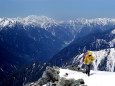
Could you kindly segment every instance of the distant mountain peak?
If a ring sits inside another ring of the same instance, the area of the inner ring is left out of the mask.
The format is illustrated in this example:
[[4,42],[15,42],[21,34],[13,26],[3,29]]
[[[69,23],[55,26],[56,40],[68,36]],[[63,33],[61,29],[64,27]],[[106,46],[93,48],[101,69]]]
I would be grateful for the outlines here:
[[0,18],[0,26],[1,28],[6,27],[6,26],[11,27],[17,23],[15,22],[18,22],[24,25],[25,26],[31,25],[34,26],[38,26],[42,28],[46,28],[45,29],[50,27],[54,25],[57,25],[57,22],[53,19],[45,16],[41,16],[32,15],[28,16],[24,18],[19,17],[15,18],[9,18],[3,17],[5,18]]
[[107,25],[115,25],[115,19],[113,18],[97,18],[93,19],[77,18],[76,20],[62,21],[57,22],[57,21],[53,19],[46,16],[41,16],[32,15],[28,16],[24,18],[19,17],[15,18],[5,18],[7,17],[0,18],[0,30],[5,27],[11,27],[18,23],[22,24],[24,26],[40,27],[45,29],[49,28],[53,26],[60,26],[73,28],[78,30],[76,31],[78,32],[82,31],[81,30],[85,25],[89,27],[92,27],[97,25],[101,27]]
[[75,22],[74,23],[90,24],[95,23],[95,24],[104,25],[111,24],[115,24],[115,19],[113,18],[101,18],[89,19],[81,18],[77,18],[77,19],[73,21],[73,20],[68,21],[71,23]]
[[43,28],[46,28],[52,26],[54,24],[56,24],[56,21],[51,18],[45,16],[41,16],[32,15],[28,16],[22,20],[24,20],[23,24],[24,23],[26,24],[24,25],[32,24],[36,25],[34,24],[39,25]]

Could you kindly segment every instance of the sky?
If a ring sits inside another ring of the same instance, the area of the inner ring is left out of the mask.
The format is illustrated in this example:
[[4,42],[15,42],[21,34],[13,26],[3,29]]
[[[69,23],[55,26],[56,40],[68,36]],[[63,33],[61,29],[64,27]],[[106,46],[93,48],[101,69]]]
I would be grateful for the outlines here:
[[56,20],[73,20],[77,18],[89,18],[87,19],[94,18],[115,18],[115,0],[0,0],[0,17],[11,17],[9,18],[16,17],[25,17],[30,15],[47,16],[52,18]]

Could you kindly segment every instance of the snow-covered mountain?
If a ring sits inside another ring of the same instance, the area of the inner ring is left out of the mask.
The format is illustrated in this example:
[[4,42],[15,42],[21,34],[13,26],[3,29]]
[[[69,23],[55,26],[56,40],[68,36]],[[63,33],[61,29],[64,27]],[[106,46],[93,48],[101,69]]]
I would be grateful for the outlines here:
[[73,64],[74,65],[79,65],[83,67],[84,66],[82,62],[83,57],[84,53],[89,50],[93,52],[96,59],[93,65],[95,70],[112,71],[112,72],[115,71],[115,40],[114,42],[115,38],[114,29],[111,29],[106,31],[93,34],[89,34],[89,35],[83,37],[77,38],[67,47],[62,50],[52,58],[51,63],[53,63],[53,65],[57,65],[62,66]]
[[15,29],[13,30],[17,29],[18,26],[18,29],[22,29],[27,30],[38,28],[44,29],[50,33],[54,36],[55,36],[62,40],[61,38],[63,38],[63,39],[66,45],[67,44],[69,43],[75,38],[76,32],[71,26],[70,28],[70,24],[66,22],[58,22],[51,18],[45,16],[41,16],[31,15],[29,16],[28,16],[24,18],[19,17],[15,18],[0,18],[0,31],[10,29]]
[[85,24],[91,26],[91,24],[98,25],[104,25],[102,26],[106,25],[110,25],[108,24],[114,25],[115,23],[115,19],[113,18],[102,18],[88,19],[83,18],[79,18],[73,21],[72,20],[68,21],[72,24],[74,23],[78,23]]
[[[100,70],[104,71],[104,70],[108,71],[113,72],[115,71],[115,48],[109,48],[111,49],[106,49],[98,51],[90,51],[92,52],[94,57],[95,57],[95,60],[92,65],[93,65],[93,68],[95,71]],[[81,53],[83,54],[77,55],[77,56],[73,58],[73,60],[72,64],[76,64],[80,66],[81,68],[83,65],[83,61],[82,63],[84,53]]]
[[[91,75],[89,78],[87,75],[80,72],[74,71],[67,69],[60,69],[60,76],[66,78],[67,80],[71,79],[75,79],[75,80],[79,79],[83,79],[85,83],[85,85],[90,86],[114,86],[115,85],[114,81],[113,81],[115,76],[115,72],[111,72],[101,71],[91,71]],[[68,75],[69,76],[65,76],[66,72]]]
[[[94,50],[90,52],[93,52],[93,54],[95,58],[95,60],[93,64],[94,70],[99,70],[106,71],[104,70],[114,72],[115,70],[115,35],[114,37],[115,32],[114,34],[115,29],[114,29],[109,32],[107,33],[110,35],[104,34],[108,36],[108,37],[109,38],[105,37],[101,39],[96,39],[95,43],[92,43],[92,46],[97,46],[95,47],[100,49],[98,50]],[[80,54],[74,57],[72,63],[72,64],[76,64],[76,63],[80,65],[81,66],[84,64],[82,63],[83,55],[86,53],[81,53],[83,54]],[[109,47],[107,49],[107,47],[103,49],[100,47],[105,45]]]
[[16,23],[20,23],[24,25],[25,26],[29,26],[30,25],[34,27],[37,26],[42,27],[40,28],[45,28],[45,29],[57,24],[55,20],[52,19],[45,16],[38,16],[33,15],[23,18],[20,17],[16,18],[0,18],[0,26],[1,28],[6,27],[11,27],[15,26]]
[[[75,20],[71,20],[67,22],[70,26],[74,26],[72,27],[76,29],[77,27],[77,32],[81,32],[83,28],[89,27],[87,29],[89,28],[90,30],[88,31],[97,30],[103,30],[101,31],[106,30],[111,28],[108,28],[114,25],[115,25],[115,19],[109,18],[102,18],[88,19],[83,18],[79,18]],[[95,27],[95,28],[94,29],[94,27]]]
[[[75,59],[79,58],[79,54],[80,55],[88,50],[99,52],[103,51],[107,54],[110,51],[114,50],[115,44],[115,19],[107,18],[86,19],[83,18],[74,20],[66,21],[60,21],[58,22],[51,18],[44,16],[38,16],[33,15],[23,18],[18,17],[16,18],[0,18],[0,69],[0,76],[1,80],[4,76],[10,75],[11,71],[15,70],[20,66],[23,64],[36,62],[37,61],[47,61],[51,59],[53,60],[49,61],[54,65],[66,65],[75,63],[76,64],[80,64],[80,59],[78,63]],[[110,61],[105,57],[110,55],[105,55],[104,53],[104,59],[98,60],[102,62],[99,63],[95,63],[95,70],[97,66],[98,68],[96,69],[103,70],[114,71],[114,61],[111,59]],[[101,67],[104,61],[106,61],[107,65],[105,67]],[[112,61],[112,64],[109,63]],[[98,58],[97,55],[96,58]]]
[[40,61],[45,62],[51,59],[53,55],[60,51],[62,49],[66,46],[73,40],[74,40],[75,34],[75,32],[72,32],[70,28],[69,29],[67,28],[56,26],[57,24],[53,19],[43,16],[29,16],[25,18],[0,18],[0,60],[0,80],[4,78],[8,75],[15,70],[17,70],[21,65],[35,62]]
[[[28,16],[24,18],[19,17],[15,18],[0,18],[0,30],[9,29],[7,28],[13,29],[17,26],[21,25],[22,26],[21,29],[24,28],[22,29],[27,30],[31,28],[29,27],[33,28],[37,27],[42,28],[46,30],[52,34],[54,36],[56,36],[60,38],[61,37],[62,37],[65,42],[65,44],[71,43],[74,39],[75,37],[79,37],[87,35],[87,34],[92,33],[108,30],[115,27],[115,19],[111,18],[99,18],[93,19],[77,18],[76,20],[62,21],[57,21],[53,19],[46,16],[41,16],[31,15],[29,16]],[[63,31],[66,39],[65,41],[62,35]],[[69,39],[68,42],[66,37],[66,35]],[[61,36],[60,36],[59,32],[60,34],[61,32]]]
[[[19,73],[21,72],[16,72],[15,75],[9,76],[13,78],[8,79],[8,81],[4,81],[1,85],[8,86],[16,85],[17,86],[37,86],[41,84],[43,85],[41,86],[50,86],[48,85],[52,86],[56,85],[57,86],[63,86],[67,85],[72,86],[101,86],[114,86],[115,84],[114,82],[115,72],[100,71],[96,71],[92,70],[90,72],[90,76],[87,75],[82,71],[79,70],[83,70],[85,69],[75,70],[75,67],[77,68],[77,66],[76,66],[72,67],[74,68],[73,70],[66,67],[64,68],[52,67],[54,68],[48,67],[47,66],[45,71],[45,68],[43,74],[41,74],[42,73],[38,71],[41,70],[43,70],[44,67],[39,64],[34,64],[29,67],[28,65],[25,69],[23,68],[22,68],[24,73],[22,74]],[[39,79],[36,78],[39,77],[40,74],[42,75],[41,78]],[[44,63],[43,65],[45,65]],[[16,75],[17,73],[17,77]],[[41,69],[38,69],[39,68]],[[29,71],[26,71],[27,70]]]
[[76,20],[62,21],[57,21],[53,19],[46,16],[41,16],[31,15],[29,16],[28,16],[24,18],[19,17],[15,18],[5,18],[7,17],[0,18],[0,29],[2,29],[4,27],[13,27],[16,23],[20,23],[24,25],[25,26],[30,26],[30,25],[34,27],[37,26],[38,26],[45,29],[49,28],[53,26],[53,27],[56,26],[71,27],[75,29],[77,29],[78,32],[80,32],[85,25],[85,27],[88,26],[92,28],[95,26],[99,26],[101,27],[100,29],[104,26],[110,25],[109,26],[115,25],[115,19],[113,18],[97,18],[93,19],[77,18]]

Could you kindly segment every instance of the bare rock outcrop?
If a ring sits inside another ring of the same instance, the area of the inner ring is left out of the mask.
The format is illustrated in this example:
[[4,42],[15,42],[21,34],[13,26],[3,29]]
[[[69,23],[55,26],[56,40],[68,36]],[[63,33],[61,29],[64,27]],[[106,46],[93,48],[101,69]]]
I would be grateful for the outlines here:
[[[53,68],[48,66],[47,68],[46,66],[46,69],[43,74],[42,76],[38,81],[31,83],[26,84],[25,86],[44,86],[42,85],[49,86],[87,86],[83,84],[85,84],[85,83],[83,79],[77,79],[79,80],[71,79],[67,79],[63,77],[60,77],[59,75],[60,71],[59,73],[59,68],[57,67],[53,67]],[[71,69],[73,70],[73,69],[74,68],[74,70],[75,70],[80,71],[81,71],[81,69],[77,67],[75,68],[76,67],[70,67],[68,68]],[[68,76],[68,74],[65,75]]]

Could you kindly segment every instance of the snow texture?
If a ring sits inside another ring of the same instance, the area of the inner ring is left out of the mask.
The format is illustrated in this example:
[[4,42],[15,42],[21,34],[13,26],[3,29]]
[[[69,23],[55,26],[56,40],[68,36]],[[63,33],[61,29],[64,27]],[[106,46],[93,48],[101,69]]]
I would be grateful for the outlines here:
[[[115,71],[115,48],[109,48],[111,49],[106,49],[98,51],[90,51],[92,52],[94,57],[95,57],[95,60],[92,64],[94,68],[95,71],[97,71],[99,67],[100,64],[101,66],[102,59],[103,61],[106,57],[107,59],[105,65],[106,63],[106,69],[107,71],[111,71],[111,72]],[[79,66],[81,67],[83,65],[82,61],[84,53],[83,53],[79,55],[78,55],[75,57],[74,58],[72,64],[79,63],[80,63]]]
[[115,44],[115,39],[113,39],[113,40],[109,42],[110,47],[113,47]]
[[111,34],[115,34],[115,29],[111,31]]
[[[72,79],[73,78],[77,80],[78,79],[82,79],[80,78],[84,79],[85,83],[85,85],[90,86],[115,86],[114,78],[115,76],[115,72],[111,72],[99,71],[92,71],[92,69],[90,74],[92,75],[88,76],[85,74],[81,72],[74,71],[67,69],[60,69],[60,77],[64,77],[68,79]],[[68,72],[68,76],[64,76],[66,72],[67,74]]]
[[34,26],[38,26],[42,28],[46,28],[45,29],[57,24],[55,20],[52,19],[45,16],[40,16],[30,15],[30,16],[23,18],[18,17],[16,18],[0,18],[0,29],[2,29],[2,28],[7,26],[10,27],[14,26],[17,22],[23,24],[25,26],[29,26],[30,25],[34,27]]
[[[19,17],[15,18],[7,18],[3,17],[5,18],[0,18],[0,28],[2,31],[2,28],[8,26],[8,27],[12,27],[13,26],[17,23],[23,24],[25,26],[31,25],[32,27],[39,26],[39,27],[47,29],[48,28],[54,26],[60,25],[64,25],[65,24],[68,28],[68,26],[71,27],[71,26],[75,29],[77,28],[79,33],[79,31],[80,31],[83,26],[84,28],[84,25],[91,26],[93,25],[91,24],[103,26],[108,25],[115,25],[115,19],[113,18],[98,18],[92,19],[78,18],[76,20],[72,20],[64,22],[65,21],[60,21],[58,22],[53,19],[46,16],[41,16],[31,15],[29,16],[28,16],[24,18]],[[115,31],[111,32],[114,33],[115,33]]]

